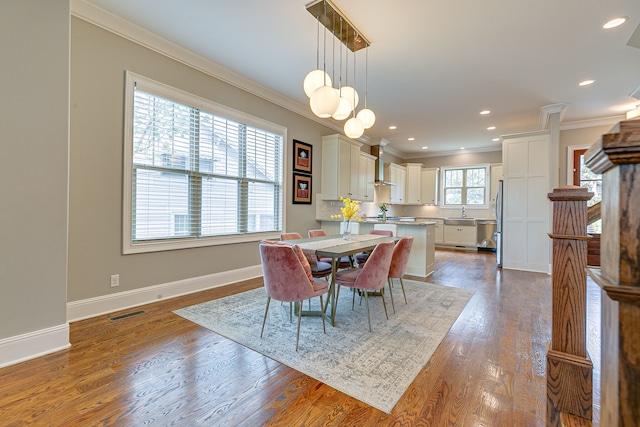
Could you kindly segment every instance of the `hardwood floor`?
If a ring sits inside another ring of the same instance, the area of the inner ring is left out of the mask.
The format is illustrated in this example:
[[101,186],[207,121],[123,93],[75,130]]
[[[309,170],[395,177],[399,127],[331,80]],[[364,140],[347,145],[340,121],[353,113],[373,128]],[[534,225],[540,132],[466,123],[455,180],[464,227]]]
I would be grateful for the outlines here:
[[[546,406],[546,344],[550,341],[551,307],[551,278],[545,274],[495,269],[495,254],[451,251],[436,251],[436,272],[427,281],[444,285],[475,290],[475,294],[431,359],[406,392],[390,416],[325,385],[173,314],[172,310],[262,286],[258,279],[156,303],[71,324],[71,349],[12,366],[0,370],[0,424],[4,426],[93,426],[97,425],[258,426],[543,426]],[[589,286],[588,319],[589,350],[594,362],[594,376],[599,378],[599,292],[591,282]],[[147,313],[110,323],[107,317],[140,310]],[[599,403],[599,380],[594,378],[594,405]]]

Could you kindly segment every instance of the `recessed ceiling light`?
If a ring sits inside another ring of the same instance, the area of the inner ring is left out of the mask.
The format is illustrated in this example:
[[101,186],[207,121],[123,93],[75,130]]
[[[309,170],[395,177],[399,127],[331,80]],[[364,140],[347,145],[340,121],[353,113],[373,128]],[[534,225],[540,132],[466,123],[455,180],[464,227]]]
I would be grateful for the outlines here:
[[425,150],[429,148],[427,146],[423,146],[422,149]]
[[594,80],[584,80],[579,83],[579,86],[586,86],[590,85],[594,83]]
[[604,30],[605,29],[609,29],[617,27],[623,24],[627,19],[627,17],[618,17],[610,20],[603,25]]
[[487,130],[494,130],[497,128],[494,126],[489,126],[491,127],[487,127]]
[[491,140],[495,142],[500,141],[500,138],[494,138]]
[[408,141],[413,141],[416,139],[414,137],[410,137],[409,136]]
[[466,147],[461,147],[460,150],[464,150],[465,148]]
[[490,110],[484,110],[479,113],[482,115],[486,115],[490,114]]
[[391,130],[394,130],[398,128],[396,127],[398,126],[393,125],[389,126],[390,131]]

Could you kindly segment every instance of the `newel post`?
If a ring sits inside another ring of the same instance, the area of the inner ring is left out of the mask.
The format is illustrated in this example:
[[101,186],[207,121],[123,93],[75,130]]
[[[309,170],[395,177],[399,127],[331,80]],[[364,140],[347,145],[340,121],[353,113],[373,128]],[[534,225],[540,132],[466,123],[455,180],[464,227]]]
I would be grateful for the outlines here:
[[586,350],[586,276],[587,254],[587,201],[594,195],[582,187],[571,186],[554,189],[547,197],[553,202],[553,233],[548,235],[553,239],[552,274],[552,338],[550,347],[547,352],[547,421],[550,426],[560,426],[560,412],[564,412],[588,419],[592,418],[592,364]]
[[600,421],[602,426],[612,427],[637,426],[640,421],[640,120],[629,120],[621,122],[585,153],[586,164],[594,173],[603,174],[601,210],[602,214],[601,268],[589,268],[588,273],[601,288],[602,313],[601,338],[601,402]]

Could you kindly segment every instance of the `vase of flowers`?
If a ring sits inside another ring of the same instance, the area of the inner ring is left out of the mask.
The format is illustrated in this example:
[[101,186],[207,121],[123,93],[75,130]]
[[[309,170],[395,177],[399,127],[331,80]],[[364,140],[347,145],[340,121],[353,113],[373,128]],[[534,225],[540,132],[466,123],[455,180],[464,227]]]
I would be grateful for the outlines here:
[[359,214],[359,204],[360,202],[352,200],[349,198],[345,198],[341,197],[340,199],[344,205],[340,209],[342,213],[339,215],[331,215],[331,218],[342,218],[344,223],[342,229],[342,235],[343,239],[347,240],[351,240],[351,223],[354,221],[361,221]]
[[383,222],[386,222],[387,218],[387,214],[388,208],[385,203],[382,203],[379,207],[379,208],[381,215],[379,215],[382,219]]

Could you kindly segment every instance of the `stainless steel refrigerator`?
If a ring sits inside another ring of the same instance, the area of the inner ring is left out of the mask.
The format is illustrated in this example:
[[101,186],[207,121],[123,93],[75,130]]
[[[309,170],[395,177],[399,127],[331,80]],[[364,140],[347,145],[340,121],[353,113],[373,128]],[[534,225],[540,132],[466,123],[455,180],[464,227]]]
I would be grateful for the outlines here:
[[495,211],[496,220],[497,224],[495,233],[496,251],[497,266],[502,268],[503,260],[503,193],[503,179],[498,182],[498,187],[496,196]]

